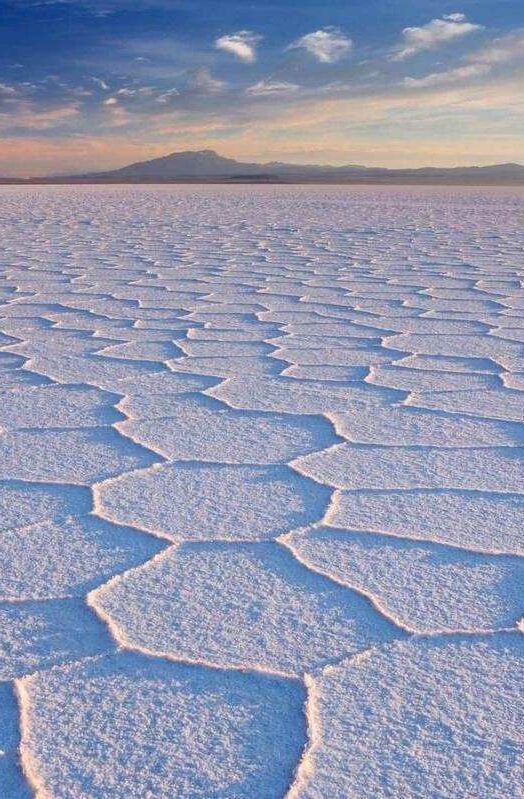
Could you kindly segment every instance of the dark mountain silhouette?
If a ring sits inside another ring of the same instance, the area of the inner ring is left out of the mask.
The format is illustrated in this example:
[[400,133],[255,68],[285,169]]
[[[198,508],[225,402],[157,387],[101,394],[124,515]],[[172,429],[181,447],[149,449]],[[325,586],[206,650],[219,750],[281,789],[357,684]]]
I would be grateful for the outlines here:
[[[92,173],[90,176],[131,179],[159,179],[163,180],[189,178],[215,178],[248,177],[311,175],[336,174],[341,170],[337,167],[310,165],[296,165],[279,162],[273,162],[264,164],[244,162],[221,156],[212,150],[203,150],[174,153],[147,161],[135,163],[112,171],[101,173]],[[341,169],[360,170],[366,168],[352,165]]]
[[175,152],[162,157],[131,164],[114,170],[77,174],[24,179],[0,179],[2,183],[166,183],[177,182],[252,183],[326,183],[419,184],[524,185],[524,166],[514,163],[508,163],[496,165],[446,168],[428,167],[412,169],[391,169],[358,165],[333,166],[306,164],[292,164],[281,162],[259,163],[243,162],[221,156],[212,150]]
[[221,156],[212,150],[173,153],[166,156],[132,164],[116,170],[82,176],[101,180],[133,182],[138,181],[209,180],[281,181],[286,182],[298,181],[339,182],[387,182],[391,181],[424,182],[524,182],[524,167],[517,164],[505,164],[483,167],[463,167],[449,168],[391,169],[368,167],[353,164],[344,166],[296,165],[282,162],[258,163],[245,163]]

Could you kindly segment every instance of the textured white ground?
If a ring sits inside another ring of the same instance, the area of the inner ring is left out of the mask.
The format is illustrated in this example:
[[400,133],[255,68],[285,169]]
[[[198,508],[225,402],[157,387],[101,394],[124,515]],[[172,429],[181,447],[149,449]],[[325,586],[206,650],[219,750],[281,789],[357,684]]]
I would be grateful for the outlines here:
[[0,795],[4,799],[518,799],[524,783],[521,688],[524,676],[521,619],[524,539],[524,192],[518,190],[270,187],[2,187],[0,193]]

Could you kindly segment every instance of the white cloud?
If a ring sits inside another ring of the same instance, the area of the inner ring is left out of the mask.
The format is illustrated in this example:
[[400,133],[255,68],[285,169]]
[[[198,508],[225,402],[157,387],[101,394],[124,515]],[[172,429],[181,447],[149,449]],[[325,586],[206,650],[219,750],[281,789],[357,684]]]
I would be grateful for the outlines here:
[[335,28],[327,28],[322,30],[318,30],[305,35],[291,44],[287,49],[293,49],[302,48],[306,50],[317,59],[320,63],[333,63],[339,60],[348,54],[352,48],[353,44],[352,40],[341,31]]
[[94,92],[81,86],[78,86],[71,89],[69,93],[73,96],[78,98],[89,97],[93,96]]
[[483,48],[475,52],[468,57],[468,61],[480,62],[493,65],[508,63],[515,60],[524,59],[524,30],[518,30],[506,36],[494,40]]
[[441,45],[481,29],[482,26],[468,22],[463,14],[455,13],[440,19],[434,19],[422,27],[406,27],[402,32],[403,41],[393,55],[393,60],[402,60],[420,52],[434,49]]
[[110,89],[109,85],[103,80],[97,77],[91,77],[91,80],[103,90],[106,91]]
[[405,77],[403,81],[404,85],[410,88],[425,88],[458,82],[483,76],[491,70],[488,64],[471,64],[440,72],[432,73],[420,78]]
[[197,91],[208,94],[216,94],[223,90],[226,84],[222,81],[213,77],[209,70],[205,67],[201,67],[192,71],[189,76],[188,87]]
[[474,79],[490,73],[496,66],[518,61],[524,61],[524,30],[519,30],[494,40],[485,46],[462,58],[462,65],[444,71],[431,73],[421,78],[404,77],[403,84],[410,88],[419,88],[428,87]]
[[156,101],[161,104],[166,104],[170,102],[172,98],[179,95],[180,93],[177,88],[173,88],[168,90],[157,96]]
[[299,85],[284,81],[276,81],[269,79],[271,80],[263,80],[246,89],[246,94],[253,96],[266,96],[283,94],[287,94],[295,91],[299,89]]
[[241,60],[247,63],[253,63],[256,59],[256,46],[262,37],[252,32],[243,30],[232,34],[225,35],[216,39],[215,44],[216,48],[232,54]]
[[120,89],[115,93],[117,97],[125,98],[148,97],[152,97],[159,91],[152,86],[144,86],[139,88],[124,87]]
[[12,86],[4,83],[0,83],[0,95],[5,96],[12,96],[10,97],[17,95],[17,90]]

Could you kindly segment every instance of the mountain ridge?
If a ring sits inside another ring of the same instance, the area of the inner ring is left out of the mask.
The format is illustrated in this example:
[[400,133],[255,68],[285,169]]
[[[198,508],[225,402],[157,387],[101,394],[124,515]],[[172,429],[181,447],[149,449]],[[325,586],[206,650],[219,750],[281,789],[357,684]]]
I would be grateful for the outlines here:
[[524,166],[509,163],[486,166],[458,167],[443,168],[435,167],[422,167],[411,169],[391,169],[380,167],[370,167],[358,164],[350,164],[341,166],[309,164],[292,164],[280,161],[264,163],[250,162],[242,162],[235,159],[222,156],[213,150],[206,150],[174,152],[167,155],[145,161],[136,162],[118,169],[84,175],[88,177],[136,178],[140,179],[156,177],[162,180],[182,178],[216,178],[255,177],[282,178],[289,177],[318,178],[379,176],[412,175],[443,175],[452,174],[487,175],[495,173],[507,177],[515,174],[524,180]]
[[151,159],[132,163],[116,169],[101,171],[28,178],[0,178],[0,183],[174,183],[178,182],[227,183],[345,183],[352,184],[365,183],[380,184],[384,183],[419,184],[524,185],[524,165],[509,162],[484,166],[424,167],[396,169],[350,164],[340,166],[308,164],[294,164],[278,161],[264,163],[246,162],[223,156],[210,149],[174,152]]
[[204,150],[175,152],[149,160],[136,162],[117,169],[103,172],[87,173],[88,176],[155,177],[163,178],[218,177],[233,177],[239,175],[272,175],[314,173],[326,172],[331,173],[341,170],[352,169],[367,169],[359,165],[350,165],[346,167],[326,166],[310,164],[294,164],[278,161],[264,163],[250,162],[244,162],[220,155],[213,150],[205,149]]

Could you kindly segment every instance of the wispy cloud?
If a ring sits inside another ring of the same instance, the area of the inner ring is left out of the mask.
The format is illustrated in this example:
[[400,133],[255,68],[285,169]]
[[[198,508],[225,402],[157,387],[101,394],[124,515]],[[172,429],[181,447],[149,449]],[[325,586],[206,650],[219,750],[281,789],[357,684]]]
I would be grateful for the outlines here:
[[92,78],[91,76],[91,81],[97,85],[100,88],[105,91],[109,91],[110,87],[104,80],[93,76]]
[[478,50],[468,56],[468,60],[493,65],[503,64],[518,60],[524,60],[524,29],[515,31],[503,37],[495,39],[490,43]]
[[300,87],[296,84],[285,81],[270,80],[262,80],[246,89],[246,94],[255,97],[264,97],[278,95],[285,95],[297,91]]
[[170,89],[157,96],[156,101],[161,104],[165,105],[169,103],[176,97],[180,95],[180,91],[174,87]]
[[17,90],[11,85],[3,83],[0,83],[0,97],[13,97],[17,95]]
[[425,25],[418,27],[405,27],[402,32],[402,41],[392,56],[393,60],[402,60],[424,51],[435,49],[441,45],[480,30],[482,26],[467,21],[465,15],[461,13],[453,13],[438,19],[434,19]]
[[443,71],[431,73],[421,78],[405,77],[403,82],[406,87],[416,89],[444,85],[473,79],[481,77],[487,74],[491,70],[488,64],[470,64]]
[[225,88],[226,84],[225,82],[214,77],[213,76],[207,67],[200,67],[191,71],[189,75],[187,84],[189,88],[207,94],[215,94],[220,92]]
[[489,43],[463,57],[461,65],[445,70],[431,73],[420,78],[406,77],[403,80],[404,85],[410,88],[423,88],[470,80],[485,76],[499,67],[520,61],[524,62],[524,29],[493,40]]
[[335,63],[344,57],[351,51],[353,44],[352,40],[337,28],[325,28],[307,34],[290,44],[287,49],[292,49],[303,48],[321,63]]
[[16,107],[10,110],[9,114],[0,113],[0,130],[19,128],[28,131],[45,131],[61,127],[64,123],[68,123],[76,119],[80,116],[80,110],[77,104],[70,104],[51,109],[35,109],[33,105],[24,101],[20,101]]
[[253,63],[256,59],[256,45],[261,40],[260,36],[250,31],[245,30],[222,36],[215,40],[215,47],[220,50],[230,53],[239,59],[247,63]]

